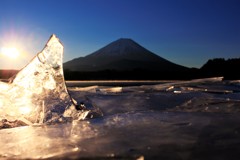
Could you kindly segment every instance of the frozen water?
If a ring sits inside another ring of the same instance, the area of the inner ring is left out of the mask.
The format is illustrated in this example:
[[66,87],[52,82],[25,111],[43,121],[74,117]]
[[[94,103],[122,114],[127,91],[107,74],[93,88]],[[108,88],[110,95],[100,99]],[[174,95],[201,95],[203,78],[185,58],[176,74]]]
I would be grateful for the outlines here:
[[0,153],[0,158],[15,159],[77,159],[81,158],[90,159],[136,159],[140,158],[151,159],[239,159],[240,139],[240,129],[239,125],[240,119],[240,87],[237,83],[227,82],[220,79],[208,79],[190,82],[177,82],[166,84],[122,87],[118,86],[113,87],[101,86],[77,87],[70,87],[69,92],[76,101],[81,101],[86,98],[88,102],[95,105],[86,108],[92,111],[89,115],[101,112],[101,116],[86,120],[61,123],[50,125],[19,127],[11,129],[4,129],[0,130],[0,136],[5,138],[0,141],[1,148]]

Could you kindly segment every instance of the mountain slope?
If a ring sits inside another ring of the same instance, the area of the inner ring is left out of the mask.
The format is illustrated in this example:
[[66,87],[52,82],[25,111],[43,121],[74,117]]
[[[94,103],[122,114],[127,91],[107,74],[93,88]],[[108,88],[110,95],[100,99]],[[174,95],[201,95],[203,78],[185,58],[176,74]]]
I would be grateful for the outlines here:
[[187,70],[187,68],[173,63],[151,52],[130,39],[125,39],[121,38],[121,39],[115,41],[111,43],[91,54],[85,57],[80,57],[64,63],[64,68],[73,71],[91,71],[112,70],[122,71],[139,69],[143,70],[172,71],[180,71]]

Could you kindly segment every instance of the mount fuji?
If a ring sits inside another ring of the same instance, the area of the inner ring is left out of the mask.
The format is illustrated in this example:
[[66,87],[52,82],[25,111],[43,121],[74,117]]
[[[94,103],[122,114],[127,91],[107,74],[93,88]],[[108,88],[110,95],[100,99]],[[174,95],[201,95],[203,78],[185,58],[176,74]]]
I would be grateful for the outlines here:
[[121,38],[109,44],[93,53],[88,55],[84,57],[80,57],[64,63],[64,69],[72,71],[91,72],[102,71],[106,70],[125,71],[141,70],[148,71],[175,72],[188,70],[188,68],[171,62],[157,55],[146,49],[131,39]]

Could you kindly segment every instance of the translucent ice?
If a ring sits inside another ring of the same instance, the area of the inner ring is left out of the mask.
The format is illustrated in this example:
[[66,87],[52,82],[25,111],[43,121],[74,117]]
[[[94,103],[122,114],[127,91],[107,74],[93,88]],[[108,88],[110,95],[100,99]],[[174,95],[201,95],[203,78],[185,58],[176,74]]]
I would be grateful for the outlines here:
[[[65,83],[63,72],[62,60],[63,54],[63,46],[55,35],[52,35],[46,45],[44,49],[33,58],[31,62],[18,73],[10,79],[8,83],[0,82],[0,87],[1,91],[0,96],[0,119],[6,119],[9,121],[20,120],[27,124],[38,123],[61,121],[67,119],[63,115],[70,117],[73,115],[78,115],[77,119],[84,119],[87,113],[82,111],[77,111],[74,106],[76,105],[73,100],[68,93]],[[67,110],[67,113],[63,113]]]
[[[182,81],[157,85],[133,86],[119,87],[110,85],[83,87],[79,86],[74,82],[74,87],[69,87],[69,94],[80,103],[85,96],[89,103],[94,104],[96,114],[101,111],[103,116],[82,121],[72,121],[72,123],[57,123],[54,125],[32,126],[20,127],[0,130],[0,137],[5,137],[0,140],[0,158],[11,159],[136,159],[141,157],[145,159],[168,159],[172,160],[187,159],[209,160],[216,159],[229,159],[229,154],[236,159],[240,159],[239,151],[240,149],[240,129],[239,125],[240,119],[240,85],[231,83],[214,78],[215,79],[206,79],[190,81]],[[174,91],[182,91],[175,95]]]

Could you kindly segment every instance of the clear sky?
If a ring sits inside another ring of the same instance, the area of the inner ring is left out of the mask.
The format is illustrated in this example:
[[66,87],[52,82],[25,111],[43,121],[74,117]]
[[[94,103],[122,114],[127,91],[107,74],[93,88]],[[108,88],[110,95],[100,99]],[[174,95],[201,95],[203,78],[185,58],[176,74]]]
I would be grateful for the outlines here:
[[51,34],[56,34],[60,39],[64,45],[64,62],[79,57],[87,55],[120,38],[130,38],[149,50],[168,60],[178,64],[190,67],[201,67],[209,58],[240,58],[240,0],[0,0],[0,47],[16,48],[19,52],[19,57],[15,59],[10,58],[0,53],[0,68],[11,68],[20,69],[30,61],[35,54],[41,51]]

